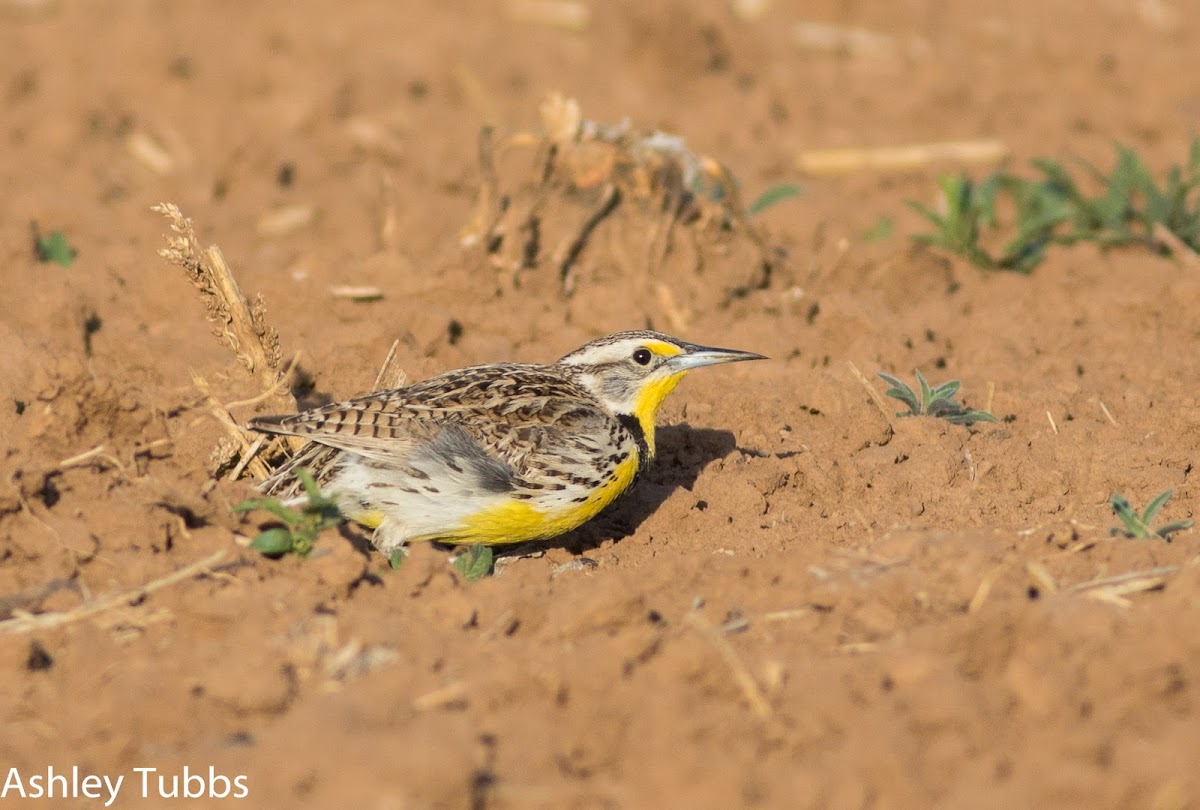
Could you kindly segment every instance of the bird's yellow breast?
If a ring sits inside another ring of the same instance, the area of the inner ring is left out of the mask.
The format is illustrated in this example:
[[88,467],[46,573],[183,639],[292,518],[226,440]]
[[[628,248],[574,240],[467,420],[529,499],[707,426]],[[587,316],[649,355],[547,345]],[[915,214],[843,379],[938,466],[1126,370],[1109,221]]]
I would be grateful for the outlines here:
[[539,507],[535,500],[508,499],[487,507],[464,520],[458,528],[436,539],[457,543],[500,544],[517,543],[551,538],[576,528],[594,517],[630,486],[638,471],[638,459],[635,452],[624,460],[602,484],[591,492],[583,502],[570,504],[567,508],[551,508]]

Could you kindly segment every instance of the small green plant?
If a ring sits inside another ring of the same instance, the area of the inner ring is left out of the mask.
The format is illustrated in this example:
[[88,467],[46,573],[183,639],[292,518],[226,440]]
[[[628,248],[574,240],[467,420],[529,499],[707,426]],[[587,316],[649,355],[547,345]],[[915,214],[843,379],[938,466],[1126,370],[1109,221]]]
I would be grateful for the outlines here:
[[[1104,246],[1142,245],[1166,255],[1176,246],[1163,241],[1167,234],[1186,250],[1200,250],[1200,194],[1193,193],[1200,189],[1200,136],[1192,140],[1187,163],[1171,167],[1160,184],[1134,150],[1117,144],[1114,168],[1107,174],[1085,163],[1083,168],[1100,193],[1090,197],[1071,173],[1057,161],[1036,158],[1032,163],[1041,176],[1033,181],[1004,171],[995,172],[976,184],[966,174],[943,176],[939,181],[945,208],[944,214],[912,201],[907,203],[934,226],[934,232],[914,235],[915,240],[961,256],[983,269],[998,269],[1029,273],[1044,258],[1046,247],[1088,241]],[[1011,204],[1013,237],[995,256],[979,243],[984,231],[998,229],[997,200],[1006,196]]]
[[919,395],[906,383],[897,377],[878,371],[878,376],[892,386],[885,392],[887,396],[900,400],[910,409],[906,412],[897,412],[897,417],[918,416],[929,416],[944,419],[955,424],[969,425],[975,422],[996,422],[997,418],[992,414],[985,411],[971,410],[953,399],[961,385],[959,381],[952,380],[932,388],[918,369],[915,374],[919,387]]
[[34,242],[34,250],[39,262],[54,262],[64,267],[70,267],[77,255],[76,249],[70,245],[63,231],[56,230],[44,235],[39,233],[35,225],[33,234]]
[[465,577],[468,582],[473,582],[492,573],[494,566],[494,554],[491,546],[477,545],[471,545],[464,552],[454,559],[453,566]]
[[1124,528],[1113,528],[1109,533],[1113,535],[1122,534],[1129,538],[1147,539],[1158,538],[1169,542],[1171,534],[1191,527],[1194,522],[1190,519],[1172,522],[1157,529],[1150,528],[1152,521],[1173,494],[1173,490],[1166,490],[1153,498],[1140,516],[1132,507],[1128,499],[1119,494],[1113,494],[1110,499],[1110,504],[1114,512],[1121,521]]
[[980,229],[983,224],[995,226],[994,207],[997,183],[994,175],[978,185],[965,174],[955,175],[944,175],[937,182],[944,198],[945,212],[941,213],[914,201],[907,201],[910,206],[933,224],[936,230],[932,233],[914,235],[914,240],[962,256],[978,266],[988,268],[996,263],[979,244]]
[[881,215],[873,226],[867,230],[862,235],[863,242],[877,242],[885,240],[891,236],[894,224],[893,218],[885,215]]
[[233,511],[242,512],[261,510],[273,515],[285,525],[265,529],[252,540],[250,547],[269,557],[277,558],[289,553],[294,553],[301,557],[307,557],[314,547],[317,537],[324,531],[339,524],[344,519],[335,502],[327,496],[321,493],[310,473],[302,468],[297,468],[295,472],[307,495],[307,501],[298,509],[290,507],[275,498],[254,499],[240,503],[233,507]]
[[746,213],[748,217],[753,217],[772,206],[787,199],[798,196],[803,192],[797,184],[780,184],[766,190],[747,206]]

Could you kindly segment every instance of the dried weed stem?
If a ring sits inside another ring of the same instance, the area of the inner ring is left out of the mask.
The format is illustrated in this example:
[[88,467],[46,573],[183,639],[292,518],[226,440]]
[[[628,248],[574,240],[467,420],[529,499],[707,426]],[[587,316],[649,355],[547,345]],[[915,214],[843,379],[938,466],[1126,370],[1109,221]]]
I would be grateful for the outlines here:
[[374,381],[372,390],[377,391],[398,388],[404,385],[407,376],[396,360],[396,354],[400,343],[399,339],[394,341]]
[[[294,357],[287,370],[281,370],[282,355],[277,331],[267,323],[265,301],[259,294],[251,304],[243,294],[217,245],[201,248],[192,224],[174,203],[160,203],[151,209],[166,216],[173,234],[166,238],[167,246],[158,252],[167,261],[183,269],[188,279],[199,292],[215,335],[234,355],[240,364],[255,376],[263,392],[258,396],[234,405],[269,401],[273,410],[288,412],[296,411],[296,402],[287,386],[281,384],[296,362]],[[193,381],[205,395],[205,403],[242,454],[237,470],[249,469],[254,476],[261,478],[270,473],[265,462],[253,457],[252,447],[257,448],[253,435],[239,425],[229,413],[229,406],[220,403],[211,395],[206,380],[194,374]],[[304,442],[288,441],[294,449]]]
[[856,378],[868,393],[873,403],[883,416],[890,427],[894,427],[894,417],[892,411],[889,411],[883,399],[858,368],[852,362],[846,361],[849,367]]
[[761,718],[768,719],[772,714],[770,706],[757,682],[737,653],[721,631],[710,623],[698,612],[692,611],[686,615],[687,621],[699,630],[719,652],[729,667],[735,681],[755,714]]
[[834,175],[866,170],[887,171],[904,171],[936,162],[948,161],[964,163],[995,163],[1009,155],[1009,148],[1005,143],[995,140],[977,140],[938,142],[898,146],[841,148],[801,152],[797,159],[797,166],[804,172],[814,175]]
[[91,600],[71,610],[37,615],[22,613],[11,619],[0,622],[0,633],[20,633],[53,628],[86,618],[107,610],[139,601],[148,594],[198,575],[208,573],[210,569],[223,561],[229,552],[223,549],[207,557],[177,570],[163,577],[135,588]]
[[[190,219],[183,216],[179,208],[171,203],[160,203],[151,209],[166,216],[175,235],[167,237],[167,247],[160,249],[159,254],[168,261],[182,268],[190,281],[200,293],[215,335],[234,353],[240,363],[250,372],[256,374],[264,390],[273,389],[277,383],[282,358],[277,331],[266,323],[266,304],[261,295],[256,297],[252,305],[245,299],[218,246],[200,247]],[[281,391],[281,396],[291,400],[290,394]]]

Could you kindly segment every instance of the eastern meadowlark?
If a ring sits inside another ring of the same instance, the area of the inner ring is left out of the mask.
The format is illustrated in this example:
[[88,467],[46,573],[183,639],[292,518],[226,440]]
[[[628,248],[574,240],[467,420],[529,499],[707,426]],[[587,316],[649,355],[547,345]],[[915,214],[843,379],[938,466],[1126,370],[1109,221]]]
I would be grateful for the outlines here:
[[303,466],[336,501],[345,516],[375,531],[374,544],[385,553],[414,540],[493,545],[549,539],[584,524],[628,488],[655,455],[655,416],[663,401],[688,371],[705,365],[766,358],[756,353],[700,346],[653,331],[625,331],[592,341],[551,364],[489,364],[454,370],[406,387],[382,391],[294,415],[255,417],[249,425],[257,431],[303,437],[310,442],[261,485],[264,492],[286,498],[300,495],[293,471]]

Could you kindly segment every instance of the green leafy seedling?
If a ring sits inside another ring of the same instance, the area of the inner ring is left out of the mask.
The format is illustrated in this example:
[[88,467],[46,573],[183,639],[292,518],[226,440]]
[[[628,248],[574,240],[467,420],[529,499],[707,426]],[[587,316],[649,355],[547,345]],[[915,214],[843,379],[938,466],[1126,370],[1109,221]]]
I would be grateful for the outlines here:
[[989,177],[981,183],[975,183],[964,173],[940,177],[938,184],[943,196],[945,211],[940,212],[911,200],[906,203],[934,226],[934,232],[914,235],[914,240],[962,256],[983,269],[993,268],[996,264],[979,243],[980,230],[983,225],[995,226],[995,200],[998,184],[996,176]]
[[404,548],[396,548],[391,553],[388,560],[390,569],[393,570],[399,569],[407,557],[407,550]]
[[[931,209],[913,201],[907,203],[934,226],[934,232],[914,235],[915,240],[966,258],[981,269],[998,269],[1029,273],[1044,257],[1047,246],[1091,242],[1103,247],[1142,246],[1164,253],[1200,250],[1200,136],[1192,140],[1187,163],[1171,167],[1160,182],[1133,149],[1117,144],[1113,169],[1107,173],[1084,163],[1085,180],[1099,191],[1091,196],[1074,175],[1058,161],[1042,158],[1031,162],[1041,177],[1030,179],[998,170],[977,183],[964,174],[943,176],[939,181],[944,211]],[[1001,195],[1011,202],[1013,236],[997,255],[990,254],[980,243],[982,232],[997,230],[996,202]]]
[[769,188],[757,197],[746,209],[747,216],[752,217],[784,200],[798,196],[802,193],[800,186],[793,184],[781,184]]
[[885,240],[891,236],[894,224],[894,220],[888,216],[880,216],[874,225],[862,234],[862,238],[864,242],[877,242]]
[[944,419],[955,424],[969,425],[975,422],[996,422],[997,418],[992,414],[985,411],[971,410],[953,399],[961,385],[959,381],[952,380],[932,388],[918,369],[915,373],[920,393],[915,392],[907,383],[896,377],[879,371],[878,376],[892,386],[885,392],[887,396],[900,400],[910,409],[906,412],[897,412],[897,417],[918,416],[929,416]]
[[1191,527],[1194,522],[1190,519],[1172,522],[1157,529],[1150,528],[1152,521],[1173,494],[1173,490],[1166,490],[1152,499],[1140,516],[1133,508],[1127,498],[1119,494],[1113,494],[1110,499],[1110,504],[1114,512],[1121,521],[1124,528],[1114,528],[1109,533],[1113,535],[1122,534],[1129,538],[1145,539],[1156,538],[1170,542],[1170,535]]
[[35,250],[38,260],[43,263],[54,262],[64,267],[70,267],[77,255],[76,249],[70,245],[64,233],[58,229],[44,235],[35,232]]
[[494,554],[491,546],[477,545],[471,545],[453,561],[453,567],[462,574],[468,582],[473,582],[492,573],[494,566]]
[[327,496],[321,493],[310,473],[301,467],[294,471],[307,494],[307,501],[297,509],[286,505],[276,498],[270,498],[247,500],[232,507],[235,512],[265,511],[271,514],[285,525],[264,529],[250,542],[250,547],[271,558],[277,558],[289,553],[294,553],[301,557],[307,557],[311,552],[319,535],[326,530],[339,524],[343,518],[335,502]]

